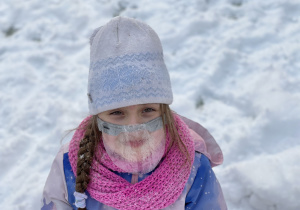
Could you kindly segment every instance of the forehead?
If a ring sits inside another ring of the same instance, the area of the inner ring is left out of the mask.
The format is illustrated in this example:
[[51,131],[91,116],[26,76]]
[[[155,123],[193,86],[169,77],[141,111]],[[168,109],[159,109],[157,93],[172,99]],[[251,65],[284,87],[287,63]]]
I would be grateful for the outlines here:
[[145,104],[133,105],[125,107],[120,108],[120,109],[124,109],[133,110],[142,108],[153,107],[157,107],[158,109],[159,105],[158,103],[152,103],[150,104]]
[[128,111],[135,111],[147,108],[153,108],[157,110],[161,109],[160,108],[160,104],[158,103],[150,103],[148,104],[142,104],[134,105],[123,107],[117,108],[102,112],[103,113],[99,113],[99,114],[112,112],[113,111],[121,110]]

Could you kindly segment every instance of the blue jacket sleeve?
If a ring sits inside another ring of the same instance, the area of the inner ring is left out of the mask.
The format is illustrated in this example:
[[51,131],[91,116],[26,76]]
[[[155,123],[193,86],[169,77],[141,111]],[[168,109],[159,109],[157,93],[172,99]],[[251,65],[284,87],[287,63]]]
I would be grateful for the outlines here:
[[203,209],[207,210],[211,209],[218,210],[225,210],[227,209],[225,201],[223,195],[221,187],[211,167],[209,160],[206,156],[202,154],[200,158],[196,158],[195,161],[200,161],[199,167],[196,176],[192,185],[186,197],[186,201],[185,208],[187,210],[198,210]]

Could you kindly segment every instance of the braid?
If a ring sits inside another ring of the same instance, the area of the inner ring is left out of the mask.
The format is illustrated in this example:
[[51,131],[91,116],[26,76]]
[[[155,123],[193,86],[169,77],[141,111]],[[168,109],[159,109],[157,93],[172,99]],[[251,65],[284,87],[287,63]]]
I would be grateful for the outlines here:
[[[84,193],[89,183],[90,179],[89,174],[90,176],[90,169],[94,155],[96,146],[97,146],[99,139],[99,132],[97,128],[97,116],[92,116],[85,127],[85,134],[83,138],[80,143],[80,147],[78,152],[77,154],[78,158],[77,163],[77,168],[76,175],[77,173],[76,181],[76,185],[75,190],[80,193]],[[86,208],[78,208],[78,210],[86,210]]]

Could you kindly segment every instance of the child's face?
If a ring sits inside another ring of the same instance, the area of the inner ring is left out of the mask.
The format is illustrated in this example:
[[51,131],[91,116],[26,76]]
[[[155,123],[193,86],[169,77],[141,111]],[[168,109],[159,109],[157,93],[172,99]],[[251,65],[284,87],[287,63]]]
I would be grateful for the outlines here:
[[154,125],[158,129],[151,132],[141,125],[136,124],[141,124],[146,123],[161,116],[160,104],[144,104],[142,105],[137,105],[120,108],[100,113],[98,116],[101,120],[110,123],[124,126],[127,125],[136,125],[141,129],[130,131],[123,130],[119,135],[113,135],[102,131],[102,136],[103,144],[107,153],[116,166],[129,173],[147,173],[155,168],[161,159],[165,151],[165,143],[166,141],[163,126]]
[[106,111],[98,114],[98,117],[104,121],[115,124],[122,125],[129,125],[140,124],[145,123],[158,117],[161,115],[160,105],[158,104],[141,104],[139,105],[134,105]]

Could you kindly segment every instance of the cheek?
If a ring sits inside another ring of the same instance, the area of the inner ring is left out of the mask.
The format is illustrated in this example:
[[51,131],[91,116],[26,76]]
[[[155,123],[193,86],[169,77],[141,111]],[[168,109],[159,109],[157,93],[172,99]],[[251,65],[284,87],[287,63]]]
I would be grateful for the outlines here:
[[157,111],[150,112],[146,113],[148,112],[144,113],[144,116],[149,118],[149,117],[153,119],[157,118],[157,117],[161,116],[161,112],[159,110]]
[[151,134],[157,142],[159,142],[165,139],[165,134],[163,128],[162,128],[158,130],[151,133]]
[[111,149],[115,148],[118,144],[117,136],[112,136],[105,133],[102,133],[103,141],[104,145],[107,147],[111,148]]

